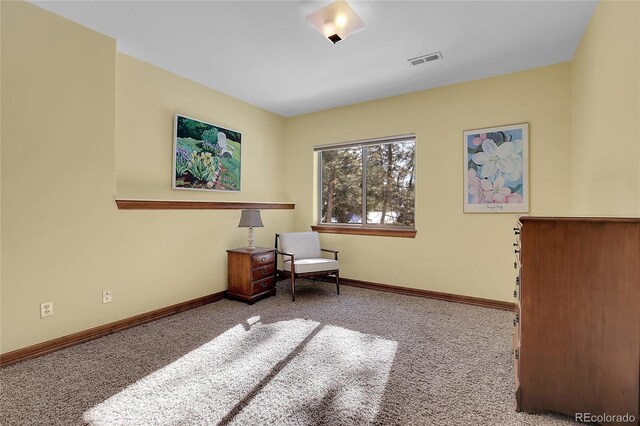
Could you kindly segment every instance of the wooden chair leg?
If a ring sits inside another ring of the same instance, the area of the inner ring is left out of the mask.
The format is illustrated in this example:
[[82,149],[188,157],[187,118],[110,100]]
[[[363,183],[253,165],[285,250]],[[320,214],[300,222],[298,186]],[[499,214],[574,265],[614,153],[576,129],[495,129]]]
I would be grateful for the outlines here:
[[337,292],[338,296],[340,294],[339,279],[339,271],[337,271],[335,275],[336,277],[336,282]]
[[292,302],[295,302],[295,274],[292,273],[291,276],[291,284],[292,298]]

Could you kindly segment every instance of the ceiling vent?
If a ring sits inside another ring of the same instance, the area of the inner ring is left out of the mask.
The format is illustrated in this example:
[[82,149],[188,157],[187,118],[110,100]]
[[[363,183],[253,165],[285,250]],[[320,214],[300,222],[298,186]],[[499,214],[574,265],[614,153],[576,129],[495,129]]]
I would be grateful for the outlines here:
[[410,64],[414,66],[437,60],[442,59],[442,55],[440,51],[432,53],[426,55],[418,56],[420,57],[411,58],[407,60]]

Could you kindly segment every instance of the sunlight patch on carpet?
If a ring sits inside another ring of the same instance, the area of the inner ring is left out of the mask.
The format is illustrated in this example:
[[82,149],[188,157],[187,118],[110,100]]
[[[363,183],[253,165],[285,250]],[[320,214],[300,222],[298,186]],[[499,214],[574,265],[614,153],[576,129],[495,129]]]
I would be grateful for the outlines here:
[[381,338],[309,320],[299,319],[262,324],[259,317],[252,317],[161,369],[147,376],[85,412],[83,418],[92,425],[203,424],[215,424],[224,419],[228,423],[244,424],[294,421],[293,413],[299,416],[301,412],[311,421],[319,416],[331,419],[333,415],[372,422],[377,413],[398,343]]
[[331,325],[325,325],[308,343],[297,357],[287,364],[235,418],[230,424],[240,425],[255,424],[342,424],[346,421],[356,424],[371,424],[378,413],[397,349],[397,342]]

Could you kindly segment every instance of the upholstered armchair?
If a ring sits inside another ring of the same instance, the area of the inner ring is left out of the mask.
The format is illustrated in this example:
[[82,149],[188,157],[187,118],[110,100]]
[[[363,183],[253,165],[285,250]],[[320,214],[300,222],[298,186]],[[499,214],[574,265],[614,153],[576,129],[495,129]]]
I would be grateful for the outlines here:
[[[321,248],[318,232],[292,232],[288,233],[276,234],[275,243],[277,254],[281,255],[282,259],[282,273],[290,278],[292,297],[292,301],[295,301],[295,282],[296,278],[314,278],[318,276],[322,276],[331,275],[335,276],[337,294],[340,294],[339,285],[339,274],[338,251]],[[325,252],[333,254],[333,259],[323,257],[321,252]]]

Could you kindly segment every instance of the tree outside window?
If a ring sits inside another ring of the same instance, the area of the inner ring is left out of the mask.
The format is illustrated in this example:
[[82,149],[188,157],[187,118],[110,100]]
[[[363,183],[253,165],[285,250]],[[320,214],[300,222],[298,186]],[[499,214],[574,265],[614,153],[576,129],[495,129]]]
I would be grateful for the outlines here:
[[375,143],[350,144],[344,147],[337,146],[319,150],[320,160],[320,224],[348,224],[366,226],[415,228],[415,137],[405,138]]

